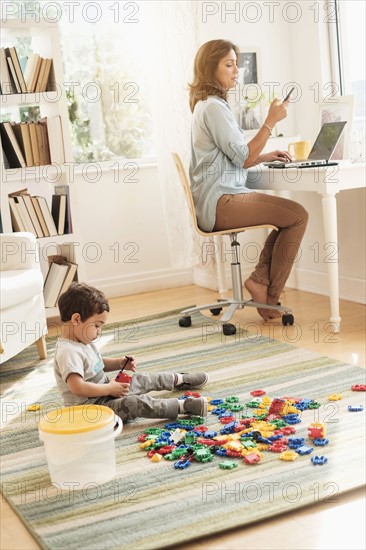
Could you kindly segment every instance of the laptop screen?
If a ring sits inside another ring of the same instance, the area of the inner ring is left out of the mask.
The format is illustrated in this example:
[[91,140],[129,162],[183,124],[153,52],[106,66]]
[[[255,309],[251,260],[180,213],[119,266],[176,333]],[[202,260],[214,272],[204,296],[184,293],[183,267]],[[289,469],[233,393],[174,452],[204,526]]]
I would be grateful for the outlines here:
[[343,121],[339,122],[324,123],[309,154],[308,159],[315,160],[329,160],[335,148],[342,133],[344,127],[347,122]]

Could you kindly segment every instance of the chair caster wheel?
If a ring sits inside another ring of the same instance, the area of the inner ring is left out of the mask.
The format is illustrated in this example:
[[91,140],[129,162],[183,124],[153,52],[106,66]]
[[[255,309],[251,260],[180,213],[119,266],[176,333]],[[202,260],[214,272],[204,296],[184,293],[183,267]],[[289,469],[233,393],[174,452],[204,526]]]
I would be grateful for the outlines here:
[[285,326],[292,326],[294,323],[294,316],[291,314],[284,314],[282,317],[282,324]]
[[192,323],[191,318],[190,316],[186,316],[179,319],[179,326],[182,327],[190,327]]
[[234,335],[236,332],[236,326],[230,323],[227,323],[222,325],[223,334],[226,335]]
[[215,316],[219,315],[221,313],[222,309],[223,308],[212,308],[214,309],[210,309],[210,312]]

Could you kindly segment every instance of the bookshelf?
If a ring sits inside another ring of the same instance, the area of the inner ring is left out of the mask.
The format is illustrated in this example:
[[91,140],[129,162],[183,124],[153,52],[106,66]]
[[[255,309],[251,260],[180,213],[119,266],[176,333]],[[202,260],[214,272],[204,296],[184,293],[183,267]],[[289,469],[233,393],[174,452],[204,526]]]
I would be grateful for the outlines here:
[[[45,142],[52,154],[47,163],[41,163],[35,166],[30,165],[16,168],[4,156],[5,138],[3,133],[0,151],[1,186],[0,197],[0,210],[3,233],[11,233],[15,229],[10,210],[9,195],[24,189],[32,196],[44,197],[51,211],[52,203],[52,196],[56,194],[55,187],[66,186],[69,192],[69,214],[72,222],[72,184],[74,178],[70,176],[73,165],[73,160],[64,76],[58,24],[40,19],[19,20],[9,19],[2,23],[1,48],[17,47],[18,39],[26,39],[22,42],[29,45],[28,60],[31,54],[37,54],[43,58],[53,59],[44,91],[14,93],[14,86],[1,91],[0,102],[2,119],[18,123],[27,119],[27,114],[39,111],[39,117],[47,121],[49,143]],[[43,276],[46,281],[49,268],[48,256],[65,255],[67,260],[78,264],[77,275],[80,281],[82,268],[78,259],[78,247],[71,226],[69,233],[38,237],[37,242]],[[53,317],[58,315],[57,307],[47,307],[46,311],[47,317]],[[61,134],[52,130],[54,121],[58,123]],[[51,145],[54,152],[53,159]]]

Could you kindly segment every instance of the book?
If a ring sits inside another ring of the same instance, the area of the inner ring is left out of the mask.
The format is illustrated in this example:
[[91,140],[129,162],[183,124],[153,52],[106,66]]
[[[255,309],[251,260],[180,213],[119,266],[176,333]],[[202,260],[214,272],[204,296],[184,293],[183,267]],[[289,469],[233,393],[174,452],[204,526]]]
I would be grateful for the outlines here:
[[5,50],[7,57],[11,59],[16,75],[20,88],[21,92],[25,93],[28,91],[27,90],[23,74],[20,63],[18,57],[17,52],[15,47],[8,47],[10,48],[5,48]]
[[5,48],[1,47],[0,50],[0,82],[2,94],[9,94],[14,93],[10,76],[9,72],[9,68],[6,55]]
[[50,234],[46,223],[41,209],[37,197],[32,196],[31,198],[33,205],[35,211],[40,225],[42,229],[43,234],[44,238],[50,236]]
[[74,280],[77,272],[78,265],[75,263],[69,262],[65,260],[63,263],[64,265],[68,265],[69,269],[64,280],[64,282],[60,292],[60,295],[68,289],[70,285]]
[[49,117],[44,117],[40,119],[39,123],[45,125],[47,129],[48,141],[49,145],[50,157],[51,163],[63,164],[65,161],[65,157],[63,136],[61,119],[60,115],[57,115]]
[[67,273],[71,266],[64,264],[60,264],[53,262],[50,266],[45,280],[44,287],[44,295],[45,307],[55,307],[66,277]]
[[17,201],[16,202],[15,197],[10,197],[9,195],[8,199],[10,208],[10,212],[12,227],[14,232],[22,232],[26,231],[26,230],[19,212]]
[[33,205],[33,202],[30,194],[22,194],[21,197],[27,209],[29,215],[31,219],[37,238],[43,237],[44,235],[40,223]]
[[26,167],[25,160],[20,147],[16,138],[14,131],[10,122],[2,122],[0,125],[0,132],[2,140],[2,146],[8,160],[10,168],[19,168]]
[[7,56],[7,62],[9,69],[9,73],[11,84],[11,88],[12,86],[13,93],[21,93],[21,90],[19,82],[17,78],[17,77],[13,62],[11,58],[12,57]]
[[70,197],[69,186],[67,185],[56,185],[54,188],[55,192],[55,195],[66,195],[66,215],[64,231],[65,234],[69,234],[73,232],[72,225],[71,214]]
[[42,58],[39,72],[38,77],[35,88],[35,91],[37,91],[41,92],[46,91],[52,64],[52,59],[48,58]]
[[29,81],[28,90],[30,92],[35,92],[37,80],[38,80],[39,72],[41,67],[42,59],[37,53],[37,56],[32,66],[32,70],[28,76]]
[[34,165],[33,156],[30,137],[29,127],[29,123],[17,123],[12,126],[15,135],[19,145],[20,145],[27,167]]
[[36,198],[38,202],[40,208],[45,222],[47,226],[48,232],[50,236],[54,236],[58,235],[58,232],[53,219],[52,215],[45,197],[37,196]]
[[34,73],[36,69],[37,63],[40,56],[38,54],[34,53],[28,57],[26,65],[24,71],[24,78],[25,82],[28,92],[32,92],[31,85],[32,80]]
[[29,123],[30,138],[33,157],[34,166],[40,166],[40,154],[38,141],[38,137],[36,127],[36,123],[32,122]]
[[26,207],[26,205],[21,194],[17,195],[14,195],[13,197],[17,206],[18,212],[19,214],[26,231],[30,232],[37,236],[36,231],[31,218]]
[[66,199],[67,199],[66,195],[58,195],[54,194],[52,197],[51,212],[59,235],[64,234],[65,227],[66,213]]
[[35,123],[35,124],[37,139],[38,148],[39,158],[40,165],[42,166],[46,164],[45,159],[44,145],[43,130],[41,125],[37,123]]

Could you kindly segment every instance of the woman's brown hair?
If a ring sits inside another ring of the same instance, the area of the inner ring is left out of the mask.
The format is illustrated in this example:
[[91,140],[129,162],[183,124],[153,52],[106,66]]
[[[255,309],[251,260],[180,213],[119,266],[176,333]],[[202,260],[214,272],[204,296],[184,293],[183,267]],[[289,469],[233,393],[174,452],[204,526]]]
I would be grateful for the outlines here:
[[215,95],[226,100],[226,95],[227,91],[223,88],[215,78],[215,74],[220,60],[228,54],[230,50],[234,50],[238,60],[239,56],[239,51],[238,47],[229,41],[219,39],[209,41],[202,45],[199,49],[195,57],[194,66],[194,74],[193,81],[189,86],[189,96],[190,108],[192,113],[196,104],[199,100],[204,100],[211,95]]

